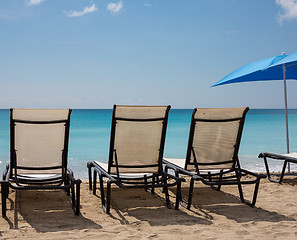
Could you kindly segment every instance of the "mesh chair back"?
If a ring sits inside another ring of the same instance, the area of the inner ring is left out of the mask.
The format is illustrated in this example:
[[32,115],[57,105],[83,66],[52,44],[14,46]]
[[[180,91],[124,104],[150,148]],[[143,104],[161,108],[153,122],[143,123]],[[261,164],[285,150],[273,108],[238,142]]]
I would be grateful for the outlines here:
[[113,111],[112,129],[111,136],[109,162],[109,167],[108,171],[114,174],[119,173],[157,173],[160,171],[161,161],[163,157],[163,154],[167,123],[170,106],[123,106],[115,105]]
[[186,164],[186,168],[190,170],[232,169],[239,158],[237,157],[244,121],[248,108],[226,108],[216,109],[218,108],[208,109],[196,108],[193,112],[188,148]]
[[35,174],[65,174],[67,166],[67,157],[69,133],[70,114],[72,110],[68,109],[49,110],[41,109],[11,109],[11,165],[14,169],[16,174],[22,175]]

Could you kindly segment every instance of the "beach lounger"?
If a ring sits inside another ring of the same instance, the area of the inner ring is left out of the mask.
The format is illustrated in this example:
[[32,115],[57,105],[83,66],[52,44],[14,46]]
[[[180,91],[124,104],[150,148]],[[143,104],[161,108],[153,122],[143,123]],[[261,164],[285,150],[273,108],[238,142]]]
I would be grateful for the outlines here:
[[[258,157],[264,159],[265,166],[267,174],[269,181],[277,183],[281,183],[285,174],[286,166],[287,168],[287,163],[297,163],[297,152],[295,152],[287,154],[278,154],[274,153],[264,152],[265,153],[260,153]],[[284,161],[283,167],[280,176],[279,180],[272,179],[269,168],[268,160],[269,158],[271,159]],[[297,174],[293,174],[291,175],[295,175]]]
[[1,183],[2,207],[2,216],[6,217],[6,199],[8,198],[9,188],[17,190],[30,190],[63,189],[67,192],[67,195],[72,195],[72,207],[75,214],[79,215],[80,195],[80,186],[81,180],[75,179],[71,170],[67,169],[67,161],[70,119],[71,109],[50,110],[32,109],[10,109],[10,163],[4,171]]
[[[101,163],[97,161],[89,162],[87,164],[89,176],[89,188],[91,192],[93,188],[93,194],[96,195],[96,190],[97,174],[99,181],[99,185],[103,210],[107,213],[110,213],[111,185],[114,184],[121,188],[143,188],[146,190],[150,189],[153,194],[155,188],[163,188],[164,193],[167,206],[169,207],[170,204],[168,191],[168,187],[177,186],[177,195],[179,195],[181,190],[181,182],[185,179],[178,178],[163,171],[162,166],[162,162],[167,124],[169,110],[171,106],[130,106],[114,105],[112,119],[109,156],[108,164]],[[176,198],[175,210],[179,208],[179,197]],[[104,180],[106,180],[106,194],[104,188]],[[93,170],[93,185],[92,182],[92,168]]]
[[[192,115],[190,131],[186,159],[184,160],[164,159],[163,161],[166,165],[166,171],[170,172],[174,171],[177,178],[181,174],[191,176],[187,208],[190,209],[192,201],[192,197],[194,181],[200,181],[214,189],[219,191],[222,185],[237,185],[241,201],[250,206],[255,206],[260,179],[266,176],[258,174],[242,169],[239,162],[238,154],[243,127],[245,118],[248,108],[215,108],[211,109],[195,108]],[[242,184],[255,184],[255,186],[252,203],[244,199],[242,188]],[[242,178],[249,174],[252,178]]]

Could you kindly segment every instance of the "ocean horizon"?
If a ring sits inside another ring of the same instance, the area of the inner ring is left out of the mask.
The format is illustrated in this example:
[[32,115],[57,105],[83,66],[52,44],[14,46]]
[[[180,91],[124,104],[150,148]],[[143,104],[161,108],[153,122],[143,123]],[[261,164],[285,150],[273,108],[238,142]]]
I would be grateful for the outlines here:
[[[111,125],[112,109],[73,109],[71,116],[68,162],[68,167],[73,170],[76,177],[81,178],[87,178],[87,170],[86,166],[87,162],[95,160],[107,163],[109,148],[110,131]],[[240,147],[239,155],[241,166],[246,169],[259,172],[264,172],[265,170],[263,159],[258,159],[258,153],[264,152],[286,153],[285,116],[285,109],[250,109],[247,114]],[[165,145],[164,157],[171,158],[185,158],[191,118],[193,109],[171,109],[169,115],[167,133]],[[0,109],[0,171],[3,171],[4,167],[9,161],[9,109]],[[296,151],[297,145],[297,109],[288,109],[289,123],[290,147],[290,152]],[[281,171],[281,162],[274,161],[272,164],[272,171]],[[291,169],[296,170],[297,166],[291,165]]]

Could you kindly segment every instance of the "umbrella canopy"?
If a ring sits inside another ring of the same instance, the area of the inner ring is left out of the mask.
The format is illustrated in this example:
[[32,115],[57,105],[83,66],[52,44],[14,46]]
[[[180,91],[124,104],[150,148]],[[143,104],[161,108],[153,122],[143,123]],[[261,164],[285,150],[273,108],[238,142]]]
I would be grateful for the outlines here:
[[219,81],[211,86],[213,87],[233,83],[260,81],[284,80],[284,86],[286,121],[287,148],[287,153],[289,153],[289,144],[288,123],[287,104],[286,83],[286,79],[293,79],[297,80],[297,51],[289,55],[281,55],[257,61],[246,65],[236,70]]
[[272,64],[270,67],[271,68],[279,66],[285,64],[285,65],[287,69],[287,79],[296,79],[297,71],[297,51],[291,54],[286,56],[280,60]]
[[260,81],[283,80],[283,71],[282,67],[284,63],[287,69],[286,74],[286,79],[297,79],[297,51],[289,55],[281,55],[274,57],[263,59],[246,65],[236,70],[219,81],[211,86],[213,87],[226,84],[244,82]]

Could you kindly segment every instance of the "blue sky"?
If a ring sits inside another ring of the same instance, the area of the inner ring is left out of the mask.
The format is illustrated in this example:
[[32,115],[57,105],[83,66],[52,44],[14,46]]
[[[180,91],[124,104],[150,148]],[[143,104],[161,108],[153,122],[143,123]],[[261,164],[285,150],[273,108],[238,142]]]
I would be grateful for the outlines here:
[[[283,108],[283,81],[232,84],[213,88],[211,86],[229,73],[250,62],[280,54],[284,51],[289,54],[297,50],[297,0],[128,0],[115,1],[105,0],[0,0],[0,108],[21,107],[38,108],[112,108],[112,104],[139,104],[156,105],[171,104],[173,108],[214,107],[231,107],[248,106],[252,108]],[[297,81],[288,81],[288,108],[297,108],[296,94],[297,88]]]

